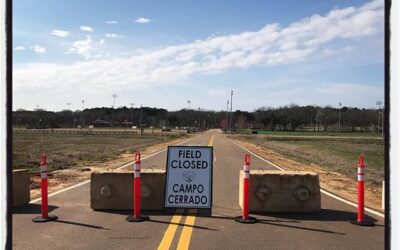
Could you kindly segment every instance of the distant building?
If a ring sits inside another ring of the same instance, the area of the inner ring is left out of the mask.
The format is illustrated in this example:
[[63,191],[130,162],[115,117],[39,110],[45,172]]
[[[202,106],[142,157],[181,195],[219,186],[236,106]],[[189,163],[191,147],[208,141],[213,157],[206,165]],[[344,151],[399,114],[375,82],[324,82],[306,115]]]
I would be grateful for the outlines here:
[[112,123],[104,120],[96,120],[93,122],[93,126],[96,127],[111,127],[112,124],[110,124]]

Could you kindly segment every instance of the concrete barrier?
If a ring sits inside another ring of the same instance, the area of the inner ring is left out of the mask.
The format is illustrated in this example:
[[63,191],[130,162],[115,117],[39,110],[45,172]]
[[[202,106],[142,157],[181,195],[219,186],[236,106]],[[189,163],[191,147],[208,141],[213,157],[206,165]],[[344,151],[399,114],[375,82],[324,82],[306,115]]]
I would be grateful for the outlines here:
[[[114,172],[92,172],[91,177],[90,192],[91,208],[97,210],[122,210],[133,209],[133,184],[134,172],[128,172],[116,171]],[[164,194],[165,170],[155,169],[141,169],[141,209],[146,210],[163,210]]]
[[13,188],[13,199],[12,201],[13,207],[22,206],[20,205],[28,204],[30,200],[30,185],[29,174],[27,169],[21,169],[17,170],[13,170],[12,174]]
[[[264,170],[251,170],[250,175],[250,196],[249,212],[285,212],[312,213],[320,211],[321,203],[321,199],[319,183],[319,177],[316,173],[301,171],[302,172],[292,171]],[[243,170],[241,170],[239,180],[239,204],[242,208],[243,182]]]

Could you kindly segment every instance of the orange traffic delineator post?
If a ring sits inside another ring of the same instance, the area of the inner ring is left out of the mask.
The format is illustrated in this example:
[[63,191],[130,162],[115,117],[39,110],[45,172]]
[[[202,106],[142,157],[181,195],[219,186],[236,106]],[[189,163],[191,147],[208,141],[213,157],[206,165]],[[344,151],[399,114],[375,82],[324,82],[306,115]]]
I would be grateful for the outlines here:
[[238,222],[250,224],[258,222],[257,221],[257,219],[249,216],[249,202],[250,182],[250,155],[246,154],[245,157],[244,162],[244,166],[243,187],[243,212],[242,216],[239,216],[234,219]]
[[365,218],[364,213],[364,187],[365,173],[365,169],[364,160],[362,156],[361,155],[358,159],[358,169],[357,174],[358,178],[358,193],[357,220],[355,221],[351,221],[352,224],[354,224],[362,226],[372,226],[375,224],[371,221],[367,221]]
[[32,221],[37,222],[45,222],[58,219],[57,218],[57,216],[53,215],[48,215],[48,183],[47,179],[48,175],[47,167],[48,165],[45,154],[44,153],[41,157],[40,165],[41,169],[41,216],[36,217],[32,219]]
[[141,164],[140,153],[136,153],[135,155],[134,172],[133,193],[134,193],[133,198],[133,211],[133,216],[131,215],[125,219],[129,222],[140,222],[145,221],[151,219],[147,216],[143,215],[141,215],[141,178],[140,174],[141,168]]

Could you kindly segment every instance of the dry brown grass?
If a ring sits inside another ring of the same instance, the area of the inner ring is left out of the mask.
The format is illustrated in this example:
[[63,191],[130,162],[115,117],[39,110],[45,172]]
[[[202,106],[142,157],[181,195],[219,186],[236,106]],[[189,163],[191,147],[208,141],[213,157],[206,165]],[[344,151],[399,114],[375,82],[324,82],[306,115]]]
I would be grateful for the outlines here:
[[[51,193],[84,181],[90,179],[91,172],[108,170],[111,171],[129,162],[132,162],[133,157],[131,153],[124,153],[113,159],[100,162],[87,162],[83,161],[76,164],[75,166],[68,169],[60,170],[53,171],[49,176],[49,193]],[[186,137],[178,139],[153,145],[142,149],[141,151],[142,157],[156,152],[161,150],[165,148],[169,145],[176,145],[182,142],[188,138]],[[31,176],[31,199],[34,199],[40,197],[40,175]],[[89,168],[91,171],[80,171],[84,168]]]
[[[256,145],[252,140],[246,140],[242,137],[230,137],[241,140],[235,140],[235,141],[253,152],[276,164],[286,170],[301,171],[311,171],[319,174],[321,188],[353,202],[357,203],[357,196],[356,167],[352,166],[353,172],[351,177],[333,170],[330,168],[323,165],[310,162],[307,163],[302,160],[295,160],[294,153],[301,159],[309,157],[315,157],[315,153],[305,152],[300,146],[293,146],[279,145],[285,148],[276,150],[277,147],[273,148],[260,144]],[[367,182],[365,190],[365,196],[366,206],[382,212],[381,204],[382,194],[382,186],[371,182]],[[335,163],[336,165],[338,156],[330,155],[327,160]],[[292,158],[289,158],[285,155],[277,151],[285,150],[283,152],[290,151]],[[326,157],[324,153],[320,152],[319,151],[320,157]],[[346,163],[340,163],[344,165]],[[376,181],[375,183],[380,183]]]
[[165,141],[169,141],[187,136],[186,135],[172,134],[164,135],[162,139],[160,135],[156,135],[81,135],[77,134],[73,135],[57,134],[13,134],[13,169],[24,168],[28,169],[31,173],[39,171],[39,161],[41,153],[46,153],[48,159],[50,171],[61,169],[67,169],[84,163],[88,164],[99,163],[117,158],[124,153],[131,153]]

